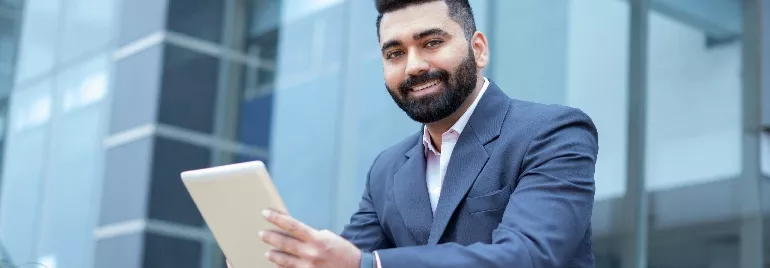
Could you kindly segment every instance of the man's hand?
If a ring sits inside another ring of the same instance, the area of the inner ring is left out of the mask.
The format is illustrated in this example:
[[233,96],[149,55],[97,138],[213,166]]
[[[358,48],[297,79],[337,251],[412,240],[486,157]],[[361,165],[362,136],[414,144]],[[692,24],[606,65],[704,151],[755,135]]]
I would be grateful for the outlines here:
[[360,250],[347,240],[328,230],[318,231],[287,215],[273,210],[266,210],[262,213],[268,221],[278,227],[281,231],[263,231],[259,233],[263,241],[276,248],[266,253],[267,258],[281,267],[334,268],[355,268],[359,267],[361,256]]

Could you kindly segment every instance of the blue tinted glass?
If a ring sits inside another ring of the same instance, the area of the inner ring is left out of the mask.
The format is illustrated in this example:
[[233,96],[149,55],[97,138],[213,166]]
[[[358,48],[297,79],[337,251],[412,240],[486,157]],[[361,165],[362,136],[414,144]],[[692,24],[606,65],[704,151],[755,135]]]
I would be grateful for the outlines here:
[[238,137],[239,141],[246,144],[263,148],[269,148],[270,133],[273,107],[273,94],[270,93],[262,96],[257,96],[252,98],[246,97],[241,104]]
[[15,7],[10,3],[4,4],[0,3],[0,13],[4,13],[6,16],[0,16],[0,96],[6,96],[10,91],[14,81],[14,70],[16,66],[16,62],[21,24],[22,20],[22,11],[21,7]]
[[36,261],[35,248],[37,234],[40,221],[38,217],[39,207],[41,203],[41,192],[45,170],[44,166],[49,136],[47,132],[52,113],[53,100],[51,82],[46,80],[31,88],[27,88],[13,95],[10,114],[11,120],[3,161],[2,190],[0,197],[0,242],[7,250],[12,260],[18,262]]
[[149,218],[181,224],[196,226],[202,226],[204,221],[181,180],[179,175],[184,171],[209,167],[211,160],[211,153],[209,149],[172,139],[159,137],[155,138],[151,187],[149,199]]
[[143,252],[144,248],[144,238],[145,234],[141,232],[137,232],[98,240],[96,244],[95,254],[93,267],[98,268],[104,267],[117,268],[126,268],[151,267],[142,265],[144,256]]
[[218,86],[219,72],[219,59],[193,51],[167,44],[165,51],[165,65],[163,69],[162,91],[160,97],[159,122],[168,124],[199,132],[212,133],[214,110]]
[[105,167],[101,197],[101,207],[99,217],[99,226],[130,221],[147,217],[147,204],[148,200],[152,162],[153,138],[147,137],[109,149],[105,152]]
[[270,130],[272,120],[273,98],[271,92],[275,90],[275,81],[276,77],[275,66],[279,34],[278,27],[268,31],[263,32],[258,36],[254,36],[249,45],[249,51],[259,51],[254,56],[259,57],[259,63],[269,63],[260,66],[246,65],[238,65],[242,70],[242,78],[238,80],[241,90],[239,108],[237,139],[242,143],[263,148],[269,148]]
[[280,36],[276,88],[273,98],[273,109],[270,151],[271,173],[279,190],[285,198],[286,206],[299,219],[316,228],[332,228],[336,206],[337,170],[339,163],[336,159],[339,141],[339,130],[341,89],[345,84],[342,79],[343,53],[345,48],[342,44],[347,40],[339,29],[347,27],[344,5],[335,5],[301,19],[290,22],[282,27]]
[[221,42],[222,34],[224,7],[226,1],[196,0],[168,0],[168,17],[167,22],[168,30],[212,42],[217,43]]
[[104,104],[108,89],[107,57],[97,57],[80,65],[74,66],[57,77],[54,114],[47,154],[45,181],[43,188],[43,197],[45,202],[40,213],[40,225],[38,243],[38,259],[49,258],[62,267],[91,267],[94,242],[92,235],[96,222],[96,215],[102,175],[101,163],[103,162],[102,149],[105,109]]
[[145,238],[144,263],[143,267],[200,267],[201,256],[202,252],[202,246],[201,242],[151,233],[146,233]]
[[157,121],[157,104],[160,93],[162,74],[162,63],[163,49],[162,45],[157,45],[118,61],[114,65],[115,71],[114,86],[109,125],[110,123],[109,133],[114,134]]
[[106,45],[113,40],[114,31],[115,11],[118,11],[117,6],[118,0],[68,0],[63,7],[63,18],[60,37],[60,49],[59,62],[66,62],[85,53],[94,51],[95,49],[104,50]]
[[133,0],[127,1],[123,0],[119,5],[120,14],[117,19],[119,21],[115,28],[119,29],[116,34],[120,34],[117,38],[117,42],[120,47],[130,43],[154,33],[158,33],[166,28],[167,0]]
[[22,81],[37,75],[50,71],[53,66],[56,49],[56,39],[59,28],[59,22],[61,14],[62,0],[29,0],[25,2],[24,21],[22,25],[22,34],[19,46],[21,48],[18,57],[18,65],[16,73],[16,81]]

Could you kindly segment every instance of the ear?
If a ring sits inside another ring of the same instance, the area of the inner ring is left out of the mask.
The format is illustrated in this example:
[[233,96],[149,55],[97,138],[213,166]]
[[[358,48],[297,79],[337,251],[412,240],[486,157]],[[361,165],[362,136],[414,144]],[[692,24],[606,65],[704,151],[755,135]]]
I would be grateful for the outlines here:
[[483,69],[488,65],[489,61],[489,52],[488,41],[485,35],[481,31],[476,31],[470,40],[472,48],[474,52],[475,61],[478,68]]

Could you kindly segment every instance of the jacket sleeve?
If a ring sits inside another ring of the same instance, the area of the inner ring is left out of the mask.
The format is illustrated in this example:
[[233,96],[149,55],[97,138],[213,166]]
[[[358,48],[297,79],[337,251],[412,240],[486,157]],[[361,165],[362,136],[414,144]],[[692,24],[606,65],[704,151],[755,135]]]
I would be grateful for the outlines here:
[[545,122],[530,143],[522,163],[522,171],[517,185],[510,198],[501,222],[493,232],[491,244],[477,243],[465,247],[455,243],[377,250],[383,267],[520,267],[525,268],[566,267],[588,231],[593,206],[595,187],[593,178],[598,151],[598,134],[590,118],[578,109],[568,108],[559,110]]
[[374,204],[371,193],[371,177],[372,169],[377,162],[376,158],[367,175],[367,181],[364,192],[357,211],[352,215],[349,223],[344,229],[340,235],[355,245],[365,253],[370,253],[375,250],[387,248],[391,248],[392,244],[385,234],[381,226]]

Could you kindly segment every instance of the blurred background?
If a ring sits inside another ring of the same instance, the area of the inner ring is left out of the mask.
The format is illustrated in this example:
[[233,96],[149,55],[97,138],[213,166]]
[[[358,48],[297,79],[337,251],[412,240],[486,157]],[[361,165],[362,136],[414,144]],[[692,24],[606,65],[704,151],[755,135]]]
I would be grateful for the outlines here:
[[[379,151],[421,129],[394,104],[384,87],[375,24],[374,1],[350,0],[0,0],[0,255],[10,263],[40,262],[50,268],[149,268],[164,267],[224,268],[223,256],[179,179],[180,171],[253,160],[265,161],[292,214],[314,227],[340,231],[358,205],[368,168]],[[758,0],[471,0],[479,29],[488,35],[492,61],[485,74],[513,98],[579,107],[594,119],[600,133],[600,149],[595,178],[597,188],[593,222],[597,267],[713,268],[763,267],[770,258],[770,236],[768,178],[770,171],[770,5]]]

